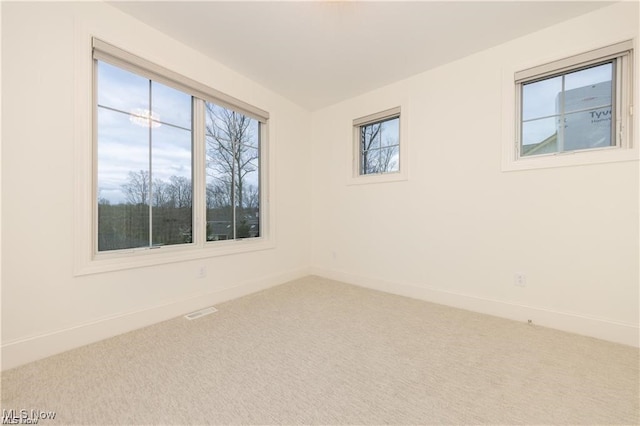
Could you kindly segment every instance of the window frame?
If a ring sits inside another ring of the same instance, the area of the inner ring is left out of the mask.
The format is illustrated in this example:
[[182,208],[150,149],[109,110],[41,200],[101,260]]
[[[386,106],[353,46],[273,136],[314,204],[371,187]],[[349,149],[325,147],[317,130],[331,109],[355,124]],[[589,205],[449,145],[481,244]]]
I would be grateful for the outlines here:
[[[408,167],[407,116],[406,107],[401,106],[398,106],[356,118],[352,122],[352,142],[350,145],[349,174],[347,184],[350,185],[403,181],[408,179]],[[397,118],[399,119],[398,128],[398,170],[389,172],[362,174],[361,129],[365,126],[390,120]]]
[[[82,54],[77,55],[76,66],[80,70],[76,84],[76,112],[79,117],[86,117],[76,128],[76,154],[79,166],[75,175],[76,188],[75,215],[76,222],[74,276],[128,269],[274,248],[273,222],[270,202],[271,182],[269,176],[272,160],[269,154],[270,114],[265,111],[161,66],[142,57],[121,49],[90,34],[88,43],[83,43]],[[97,191],[97,88],[95,82],[98,59],[102,61],[182,91],[193,97],[192,180],[193,193],[192,218],[192,242],[167,246],[98,251]],[[206,241],[206,166],[205,115],[204,102],[210,102],[258,120],[259,142],[260,220],[260,235],[256,237],[230,240]]]
[[[628,40],[554,60],[542,64],[516,70],[506,70],[503,75],[503,152],[502,171],[510,171],[622,161],[638,160],[638,148],[634,140],[634,119],[632,111],[634,95],[633,74],[635,62],[633,40]],[[525,156],[521,155],[522,97],[522,88],[525,84],[571,73],[608,62],[614,62],[615,93],[612,93],[612,108],[614,112],[612,123],[612,132],[616,140],[611,146],[573,150]]]

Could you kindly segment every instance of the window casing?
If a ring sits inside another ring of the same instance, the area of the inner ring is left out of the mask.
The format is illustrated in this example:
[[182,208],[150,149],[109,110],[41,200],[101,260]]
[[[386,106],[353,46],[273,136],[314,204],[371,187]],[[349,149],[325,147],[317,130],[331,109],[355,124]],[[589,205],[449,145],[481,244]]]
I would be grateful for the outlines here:
[[[521,71],[515,73],[515,128],[508,168],[514,169],[541,166],[565,165],[575,164],[579,161],[599,162],[597,156],[606,161],[604,151],[613,150],[630,150],[632,143],[631,109],[632,97],[632,42],[624,42]],[[557,160],[558,155],[575,154],[584,160],[563,161]]]
[[[90,273],[269,248],[269,225],[267,125],[269,117],[267,112],[94,38],[92,42],[93,108],[92,212],[91,237],[78,240],[81,247],[91,246],[91,254],[78,256],[82,261],[75,270],[79,274]],[[123,78],[138,79],[138,91],[117,83]],[[106,78],[108,73],[121,75],[116,78]]]
[[350,183],[357,183],[382,182],[406,179],[406,144],[404,138],[405,120],[401,118],[401,107],[396,107],[353,120],[353,145],[352,166]]

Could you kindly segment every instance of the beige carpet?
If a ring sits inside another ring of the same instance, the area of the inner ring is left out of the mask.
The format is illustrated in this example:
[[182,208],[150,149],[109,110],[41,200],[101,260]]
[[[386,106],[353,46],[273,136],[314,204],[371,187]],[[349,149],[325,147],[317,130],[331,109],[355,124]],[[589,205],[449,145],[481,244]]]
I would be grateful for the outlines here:
[[190,322],[181,317],[5,372],[2,376],[2,409],[56,410],[56,421],[43,421],[39,424],[493,424],[639,424],[639,351],[634,348],[377,292],[315,277],[309,277],[216,306],[219,312]]

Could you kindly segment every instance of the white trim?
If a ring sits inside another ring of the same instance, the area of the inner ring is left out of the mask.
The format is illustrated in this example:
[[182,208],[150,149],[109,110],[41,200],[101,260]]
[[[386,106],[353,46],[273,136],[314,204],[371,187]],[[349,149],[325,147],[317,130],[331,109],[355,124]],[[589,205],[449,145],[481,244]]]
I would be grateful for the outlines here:
[[640,347],[640,326],[628,323],[568,312],[555,311],[543,308],[484,298],[471,295],[446,291],[432,287],[408,283],[393,282],[324,268],[312,267],[310,273],[314,275],[384,292],[462,309],[512,320],[523,322],[532,321],[534,325],[542,326],[636,347]]
[[92,233],[96,219],[96,209],[92,208],[92,202],[95,198],[95,192],[93,188],[93,173],[95,169],[93,149],[94,132],[92,124],[95,120],[92,103],[93,95],[93,75],[94,71],[89,31],[84,25],[77,23],[75,30],[74,99],[74,114],[75,118],[74,133],[74,165],[74,217],[74,275],[80,275],[92,262],[94,250]]
[[[193,121],[192,126],[193,128],[192,169],[193,176],[203,176],[206,171],[206,150],[205,129],[206,121],[205,102],[199,100],[197,101],[193,100]],[[201,247],[206,241],[206,197],[200,197],[192,196],[193,203],[192,228],[192,241],[196,247]],[[193,185],[193,190],[196,190],[196,185]]]
[[401,107],[399,106],[390,109],[358,118],[353,120],[353,126],[361,126],[380,121],[396,117],[400,117],[401,113]]
[[166,68],[145,59],[93,36],[92,43],[93,58],[108,62],[137,74],[141,74],[150,79],[173,86],[192,95],[206,100],[228,109],[234,110],[262,122],[266,122],[269,118],[268,112],[247,103]]
[[307,276],[308,268],[301,268],[276,275],[255,280],[247,281],[228,288],[201,294],[196,294],[180,299],[138,310],[99,319],[71,327],[9,341],[2,344],[2,371],[9,369],[34,361],[106,339],[117,335],[181,316],[189,312],[237,298]]
[[[0,173],[0,291],[2,288],[2,264],[3,266],[2,257],[2,222],[3,224],[2,217],[2,173]],[[0,4],[0,46],[2,46],[2,7]],[[0,96],[0,135],[2,135],[2,100],[2,96]],[[0,55],[0,93],[2,93],[2,55]],[[2,303],[0,303],[0,330],[2,330],[1,324],[3,316],[2,313]],[[2,145],[0,142],[0,164],[2,164]],[[0,366],[2,365],[3,361],[2,351],[0,351]],[[0,337],[2,332],[0,331]]]
[[623,55],[633,49],[633,43],[630,39],[619,43],[592,50],[555,61],[519,71],[513,74],[516,83],[535,78],[543,78],[550,75],[562,73],[574,68],[586,66],[592,63],[601,62]]
[[135,250],[120,250],[112,252],[105,252],[95,256],[87,265],[76,265],[75,274],[77,276],[108,272],[181,262],[206,258],[239,254],[244,253],[273,249],[276,245],[271,241],[263,237],[246,239],[218,241],[214,243],[207,242],[204,247],[193,244],[188,244],[164,247],[157,249]]
[[375,290],[523,322],[531,319],[534,324],[632,346],[638,347],[640,330],[638,325],[594,317],[499,301],[412,284],[392,282],[323,268],[313,267],[297,269],[273,276],[241,283],[229,288],[190,296],[151,307],[99,319],[67,328],[7,341],[1,347],[3,371],[127,332],[177,317],[201,308],[214,305],[301,278],[311,274]]

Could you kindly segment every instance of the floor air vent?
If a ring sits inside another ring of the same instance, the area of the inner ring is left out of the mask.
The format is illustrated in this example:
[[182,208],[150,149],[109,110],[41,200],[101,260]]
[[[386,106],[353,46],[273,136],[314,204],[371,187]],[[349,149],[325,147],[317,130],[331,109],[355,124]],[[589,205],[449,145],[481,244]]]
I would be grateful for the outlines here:
[[204,316],[212,313],[217,312],[217,309],[213,307],[208,307],[188,314],[184,316],[185,318],[189,320],[193,320]]

